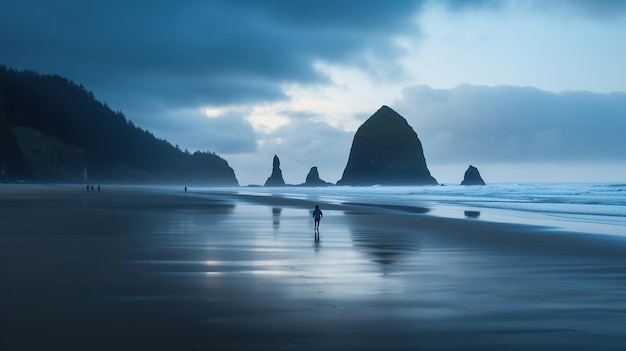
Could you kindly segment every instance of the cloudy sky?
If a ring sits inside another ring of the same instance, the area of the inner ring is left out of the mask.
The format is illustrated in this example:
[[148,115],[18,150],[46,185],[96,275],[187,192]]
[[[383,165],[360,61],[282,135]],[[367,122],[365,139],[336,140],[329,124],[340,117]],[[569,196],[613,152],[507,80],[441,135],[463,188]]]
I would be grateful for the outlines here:
[[405,117],[421,139],[430,171],[440,183],[459,183],[467,166],[476,165],[487,182],[565,181],[626,181],[626,0],[464,0],[366,1],[218,0],[168,1],[0,0],[0,65],[61,75],[85,86],[115,110],[121,110],[133,123],[184,149],[214,151],[228,160],[242,185],[263,183],[270,174],[273,154],[279,155],[286,183],[303,183],[310,167],[318,166],[322,179],[335,182],[341,178],[356,128],[382,105],[388,105]]

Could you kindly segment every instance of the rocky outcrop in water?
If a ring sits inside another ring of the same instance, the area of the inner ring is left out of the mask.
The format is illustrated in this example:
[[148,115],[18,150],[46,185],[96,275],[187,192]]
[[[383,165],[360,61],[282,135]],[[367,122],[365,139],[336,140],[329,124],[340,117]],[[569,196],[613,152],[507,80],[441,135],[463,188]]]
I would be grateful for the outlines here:
[[383,106],[360,126],[354,137],[348,162],[341,180],[336,184],[341,185],[355,185],[360,186],[377,185],[436,185],[437,181],[431,175],[426,164],[421,143],[417,135],[406,119],[387,106]]
[[316,167],[312,167],[307,175],[305,183],[301,184],[301,186],[313,187],[326,186],[332,186],[333,184],[322,180],[319,175],[318,168]]
[[274,154],[273,162],[272,171],[271,175],[266,181],[264,186],[269,187],[285,186],[285,184],[280,167],[280,161],[276,154],[275,156]]
[[466,171],[464,177],[463,182],[462,180],[461,185],[485,185],[485,183],[480,174],[477,168],[471,165],[470,165]]

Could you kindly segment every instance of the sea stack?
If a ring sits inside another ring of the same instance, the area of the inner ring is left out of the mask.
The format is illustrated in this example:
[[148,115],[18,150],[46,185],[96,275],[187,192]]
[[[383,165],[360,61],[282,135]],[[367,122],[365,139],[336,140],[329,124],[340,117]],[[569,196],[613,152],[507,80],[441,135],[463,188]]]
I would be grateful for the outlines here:
[[461,185],[485,185],[485,183],[481,177],[479,172],[477,168],[471,165],[470,165],[468,169],[466,170],[463,181],[462,180]]
[[276,154],[274,156],[273,161],[272,172],[271,176],[266,180],[265,185],[267,187],[272,187],[285,186],[285,184],[280,167],[280,161]]
[[316,187],[321,186],[330,186],[334,184],[321,180],[319,175],[318,168],[316,167],[312,167],[307,175],[305,183],[301,185],[304,186]]
[[421,143],[417,135],[406,119],[387,106],[383,106],[359,127],[354,137],[347,165],[344,170],[342,178],[337,184],[342,185],[368,186],[373,185],[436,185],[437,181],[431,175],[426,164]]

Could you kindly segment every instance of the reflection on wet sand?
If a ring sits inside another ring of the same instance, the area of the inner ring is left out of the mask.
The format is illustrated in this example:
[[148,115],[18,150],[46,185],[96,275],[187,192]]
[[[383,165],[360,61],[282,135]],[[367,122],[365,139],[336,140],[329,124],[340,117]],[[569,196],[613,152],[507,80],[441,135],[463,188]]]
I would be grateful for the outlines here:
[[465,217],[470,218],[476,218],[480,217],[480,211],[472,210],[465,210],[464,213]]
[[282,208],[273,207],[272,210],[272,216],[273,228],[276,230],[280,228],[280,217],[282,210]]
[[[352,242],[354,246],[364,252],[368,255],[373,257],[372,261],[386,265],[392,264],[403,255],[415,251],[419,251],[419,240],[418,236],[406,231],[399,231],[394,228],[385,229],[379,225],[371,225],[376,221],[377,212],[360,212],[352,210],[344,212],[350,229]],[[426,209],[415,208],[404,206],[383,207],[384,208],[403,211],[410,209],[410,213],[423,213],[427,211]],[[366,205],[369,207],[377,207],[372,205]],[[360,204],[352,204],[354,205],[361,206]]]
[[390,210],[399,211],[417,214],[424,214],[429,212],[430,210],[429,208],[417,206],[398,205],[390,204],[380,204],[358,203],[344,203],[344,205],[351,206],[365,207],[383,209]]
[[[413,251],[419,251],[419,246],[418,239],[410,234],[393,231],[380,231],[364,229],[351,225],[352,242],[355,247],[360,249],[373,257],[372,261],[387,265],[393,263],[403,255]],[[348,220],[352,223],[351,219]]]

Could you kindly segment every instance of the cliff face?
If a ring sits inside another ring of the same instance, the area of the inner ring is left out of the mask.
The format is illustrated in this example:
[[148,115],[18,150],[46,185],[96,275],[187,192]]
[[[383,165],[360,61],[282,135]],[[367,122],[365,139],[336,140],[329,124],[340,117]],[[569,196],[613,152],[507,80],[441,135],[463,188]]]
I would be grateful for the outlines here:
[[267,179],[264,186],[269,187],[285,186],[285,184],[280,167],[280,161],[276,154],[275,156],[274,154],[272,172],[270,177]]
[[485,183],[480,174],[477,168],[471,165],[470,165],[466,171],[464,175],[464,178],[460,185],[485,185]]
[[61,180],[76,182],[82,182],[87,180],[87,172],[84,151],[79,148],[66,145],[56,139],[46,135],[39,131],[31,128],[19,127],[12,130],[19,148],[26,171],[25,173],[29,179],[36,181]]
[[436,185],[437,181],[431,176],[426,164],[421,143],[412,127],[407,123],[406,119],[387,106],[382,106],[379,110],[360,126],[354,137],[348,162],[341,180],[336,184],[341,185],[355,185],[359,186],[376,185]]

